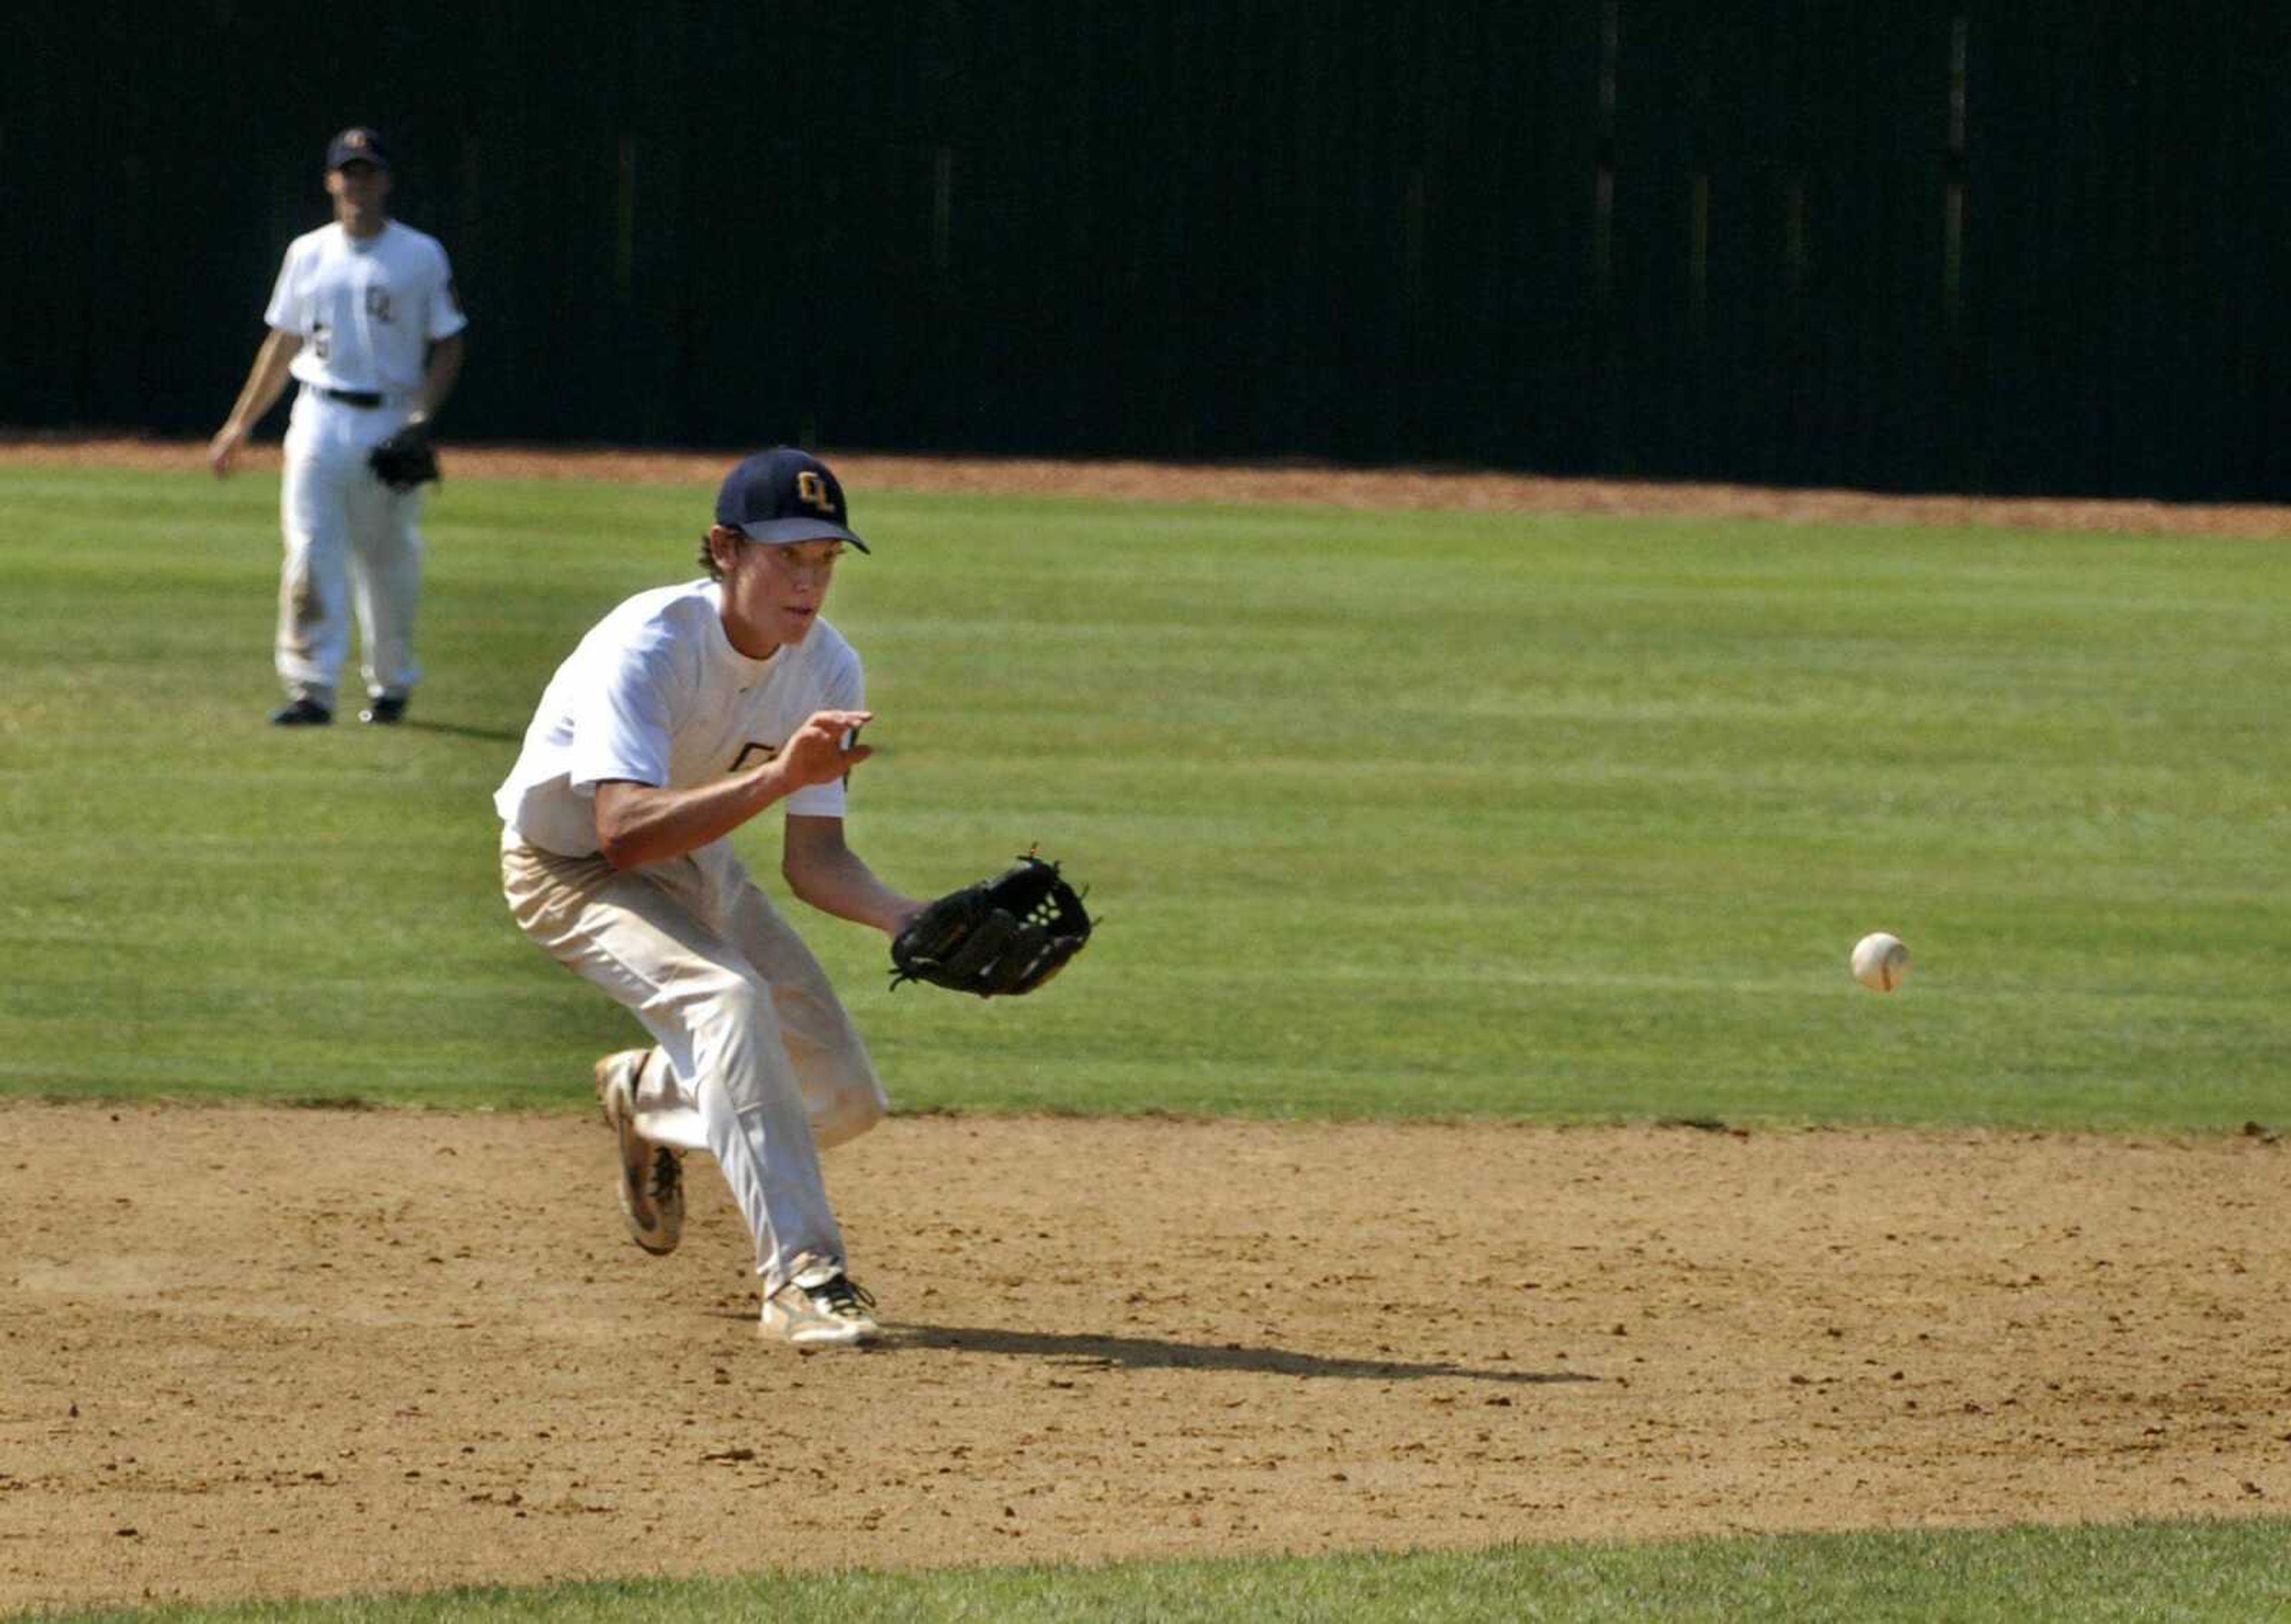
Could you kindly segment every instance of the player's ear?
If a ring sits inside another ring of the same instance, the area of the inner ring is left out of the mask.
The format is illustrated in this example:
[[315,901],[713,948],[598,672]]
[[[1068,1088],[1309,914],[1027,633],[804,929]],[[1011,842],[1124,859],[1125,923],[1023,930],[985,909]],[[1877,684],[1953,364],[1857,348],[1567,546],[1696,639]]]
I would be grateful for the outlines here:
[[708,557],[711,559],[719,576],[731,572],[744,538],[741,533],[727,527],[718,525],[711,527],[704,539],[703,545]]

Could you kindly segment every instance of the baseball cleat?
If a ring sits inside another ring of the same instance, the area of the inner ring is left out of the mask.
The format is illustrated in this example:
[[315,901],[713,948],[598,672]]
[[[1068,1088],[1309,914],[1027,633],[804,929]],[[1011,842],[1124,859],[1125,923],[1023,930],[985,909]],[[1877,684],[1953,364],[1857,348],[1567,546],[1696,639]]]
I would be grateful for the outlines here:
[[269,720],[274,726],[320,726],[331,724],[334,719],[330,709],[308,698],[299,698],[270,713]]
[[384,695],[373,698],[366,708],[359,712],[359,720],[365,724],[394,725],[404,720],[409,699],[403,695]]
[[597,1062],[594,1070],[597,1094],[606,1122],[616,1134],[621,1168],[617,1195],[631,1237],[639,1247],[657,1256],[672,1252],[679,1243],[684,1210],[680,1159],[674,1149],[644,1139],[635,1124],[637,1082],[651,1050],[628,1050],[607,1056]]
[[791,1280],[763,1302],[760,1334],[778,1336],[798,1347],[853,1346],[874,1340],[880,1331],[870,1311],[875,1304],[872,1296],[840,1271],[808,1287]]

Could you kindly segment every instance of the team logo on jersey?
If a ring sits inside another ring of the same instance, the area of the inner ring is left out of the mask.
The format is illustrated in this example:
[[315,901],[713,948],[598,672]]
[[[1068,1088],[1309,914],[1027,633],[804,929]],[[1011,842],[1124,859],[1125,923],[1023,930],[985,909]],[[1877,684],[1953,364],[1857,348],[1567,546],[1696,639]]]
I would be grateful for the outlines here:
[[729,768],[728,772],[736,774],[752,765],[760,765],[774,760],[779,752],[779,745],[753,742],[750,742],[744,744]]
[[823,478],[818,472],[807,470],[797,473],[796,488],[800,500],[832,518],[835,512],[835,505]]

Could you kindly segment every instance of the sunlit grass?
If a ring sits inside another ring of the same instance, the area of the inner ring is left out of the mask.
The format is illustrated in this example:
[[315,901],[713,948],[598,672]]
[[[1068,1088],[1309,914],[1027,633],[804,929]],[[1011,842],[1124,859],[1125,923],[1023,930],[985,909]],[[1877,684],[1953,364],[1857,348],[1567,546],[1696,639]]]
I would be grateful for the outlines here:
[[[829,612],[866,656],[881,756],[856,781],[853,841],[894,884],[926,895],[986,872],[1036,841],[1089,886],[1106,924],[1087,956],[1039,998],[985,1004],[888,985],[884,943],[863,929],[804,914],[904,1107],[1274,1115],[1678,1116],[2216,1129],[2285,1114],[2281,855],[2291,834],[2291,742],[2277,712],[2291,671],[2291,551],[2239,541],[919,496],[855,491],[875,553],[844,567]],[[1,473],[0,784],[11,988],[0,1019],[0,1089],[32,1094],[358,1098],[458,1107],[583,1103],[588,1058],[634,1028],[516,936],[497,899],[490,798],[553,663],[621,596],[686,573],[707,490],[456,479],[434,502],[422,649],[430,672],[405,728],[268,729],[276,486],[263,478],[12,470]],[[1906,990],[1875,997],[1846,976],[1850,944],[1883,927],[1917,955]],[[757,872],[773,880],[774,831],[742,836]]]

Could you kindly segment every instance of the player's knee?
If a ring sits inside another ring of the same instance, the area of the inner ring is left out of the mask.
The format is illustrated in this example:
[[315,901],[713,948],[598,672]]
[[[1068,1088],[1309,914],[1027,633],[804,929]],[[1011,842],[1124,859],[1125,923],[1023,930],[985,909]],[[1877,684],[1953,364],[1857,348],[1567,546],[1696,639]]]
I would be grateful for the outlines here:
[[860,1137],[881,1122],[888,1113],[888,1101],[881,1089],[871,1078],[864,1087],[846,1088],[836,1094],[827,1109],[813,1123],[815,1143],[824,1150]]

